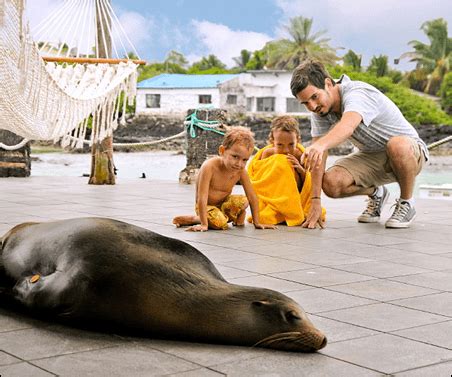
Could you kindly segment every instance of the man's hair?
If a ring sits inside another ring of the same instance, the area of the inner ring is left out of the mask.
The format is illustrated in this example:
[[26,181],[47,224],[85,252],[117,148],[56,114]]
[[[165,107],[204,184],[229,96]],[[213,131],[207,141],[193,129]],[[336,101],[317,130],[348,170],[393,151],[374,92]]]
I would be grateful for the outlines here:
[[308,85],[312,85],[320,89],[325,89],[325,79],[329,77],[334,87],[335,82],[329,74],[323,65],[323,64],[318,61],[309,59],[302,62],[293,72],[291,81],[290,86],[292,94],[296,97],[299,92],[305,89]]
[[222,144],[225,149],[230,149],[234,144],[238,143],[244,145],[246,148],[251,149],[253,148],[255,143],[254,139],[253,134],[250,129],[245,127],[239,126],[230,127],[224,136]]
[[279,116],[273,119],[270,132],[268,138],[270,143],[273,143],[274,139],[273,134],[274,131],[279,130],[289,132],[294,132],[299,140],[300,134],[299,125],[298,121],[292,116],[285,115],[283,116]]

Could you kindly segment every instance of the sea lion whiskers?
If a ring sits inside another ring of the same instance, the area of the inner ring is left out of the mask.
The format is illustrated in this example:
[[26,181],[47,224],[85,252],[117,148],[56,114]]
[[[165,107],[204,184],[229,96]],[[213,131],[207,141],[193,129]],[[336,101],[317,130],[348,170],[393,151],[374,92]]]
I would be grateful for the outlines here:
[[325,347],[327,343],[327,338],[322,334],[315,332],[307,332],[303,333],[299,332],[287,332],[273,335],[263,339],[253,345],[253,347],[259,347],[275,349],[283,349],[288,351],[307,352],[311,352],[319,350]]

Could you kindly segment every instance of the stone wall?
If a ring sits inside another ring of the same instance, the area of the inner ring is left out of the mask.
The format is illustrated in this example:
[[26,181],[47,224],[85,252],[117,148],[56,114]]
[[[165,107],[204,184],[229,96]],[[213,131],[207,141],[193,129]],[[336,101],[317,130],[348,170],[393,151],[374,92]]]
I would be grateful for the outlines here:
[[[127,126],[119,127],[114,133],[114,141],[119,143],[123,142],[137,142],[154,140],[174,135],[180,132],[184,129],[183,122],[185,117],[181,116],[166,117],[162,116],[141,116],[133,118]],[[243,115],[227,116],[226,125],[237,125],[249,127],[255,134],[256,143],[259,148],[266,145],[271,123],[273,117],[253,114],[253,116]],[[423,140],[428,144],[435,142],[452,134],[452,126],[421,125],[416,128]],[[298,117],[301,132],[302,142],[305,145],[309,145],[311,141],[309,117]],[[186,150],[184,137],[164,144],[159,144],[153,148],[157,149],[172,150]],[[347,143],[339,148],[333,150],[331,154],[348,154],[352,148],[351,144]],[[452,152],[452,141],[440,147],[434,149],[434,153],[445,153]]]

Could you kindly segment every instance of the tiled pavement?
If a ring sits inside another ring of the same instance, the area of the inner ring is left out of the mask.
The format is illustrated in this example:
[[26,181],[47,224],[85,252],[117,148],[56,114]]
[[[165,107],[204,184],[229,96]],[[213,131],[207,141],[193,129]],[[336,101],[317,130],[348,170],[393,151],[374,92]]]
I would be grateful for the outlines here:
[[[363,197],[337,200],[323,199],[328,211],[327,229],[310,230],[280,226],[278,230],[259,231],[250,226],[240,229],[202,233],[189,233],[171,226],[171,218],[177,214],[190,213],[193,208],[193,187],[170,182],[148,180],[120,181],[114,186],[88,186],[85,178],[33,177],[25,179],[0,179],[0,234],[22,221],[41,221],[87,216],[104,216],[123,220],[189,242],[209,257],[228,280],[235,283],[271,288],[282,292],[299,302],[309,314],[314,323],[328,335],[328,346],[316,354],[299,354],[248,348],[136,338],[84,331],[26,317],[0,307],[0,377],[23,376],[152,376],[156,375],[201,376],[376,376],[384,375],[450,377],[452,369],[452,201],[417,200],[418,217],[412,228],[405,230],[387,230],[381,224],[358,224],[355,219],[363,208]],[[389,213],[389,205],[382,214],[385,219]]]

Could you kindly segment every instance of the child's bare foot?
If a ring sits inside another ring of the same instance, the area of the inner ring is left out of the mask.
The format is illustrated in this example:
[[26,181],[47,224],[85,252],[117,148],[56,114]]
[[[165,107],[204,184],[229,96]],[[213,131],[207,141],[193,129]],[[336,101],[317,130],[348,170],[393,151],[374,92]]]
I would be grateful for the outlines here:
[[187,215],[185,216],[177,216],[173,218],[172,223],[177,226],[175,227],[188,226],[195,225],[200,223],[199,217],[194,215]]
[[233,222],[234,227],[235,226],[240,227],[244,226],[246,216],[246,212],[244,209],[237,217],[236,222]]

